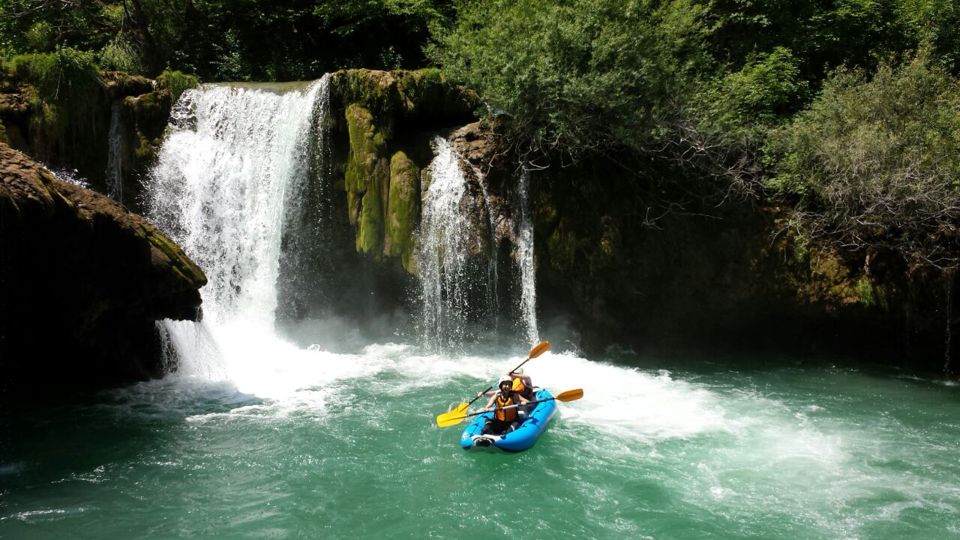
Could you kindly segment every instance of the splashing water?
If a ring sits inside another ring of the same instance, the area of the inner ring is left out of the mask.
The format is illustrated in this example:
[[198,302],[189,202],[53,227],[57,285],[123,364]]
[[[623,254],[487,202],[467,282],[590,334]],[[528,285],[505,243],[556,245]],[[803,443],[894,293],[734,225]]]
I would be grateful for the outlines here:
[[287,219],[306,185],[315,153],[323,158],[317,125],[328,113],[329,77],[304,86],[269,89],[253,86],[208,86],[185,92],[172,114],[171,130],[164,143],[148,189],[149,217],[162,226],[206,272],[209,282],[202,290],[204,323],[165,322],[166,337],[178,359],[178,371],[183,375],[232,380],[240,388],[266,396],[288,395],[304,385],[325,379],[320,373],[317,380],[273,376],[278,372],[312,360],[315,355],[283,341],[274,330],[282,233],[289,224]]

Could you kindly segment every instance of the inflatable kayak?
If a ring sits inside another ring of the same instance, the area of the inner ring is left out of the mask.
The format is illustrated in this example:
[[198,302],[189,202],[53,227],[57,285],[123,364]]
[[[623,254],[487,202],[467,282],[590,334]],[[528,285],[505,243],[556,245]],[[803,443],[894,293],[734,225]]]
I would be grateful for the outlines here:
[[[516,428],[501,435],[483,434],[483,429],[487,420],[494,416],[492,411],[478,416],[470,423],[461,435],[460,444],[465,450],[478,449],[497,449],[510,452],[518,452],[526,450],[533,446],[546,429],[548,424],[556,413],[557,407],[555,399],[536,404],[534,409],[527,416]],[[535,395],[535,401],[554,397],[549,391],[540,389]]]

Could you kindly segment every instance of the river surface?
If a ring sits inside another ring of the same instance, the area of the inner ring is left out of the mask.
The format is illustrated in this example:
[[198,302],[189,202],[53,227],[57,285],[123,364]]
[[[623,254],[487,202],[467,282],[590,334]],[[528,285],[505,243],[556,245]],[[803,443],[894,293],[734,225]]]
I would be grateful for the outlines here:
[[8,440],[0,455],[0,538],[164,538],[194,536],[227,538],[358,537],[425,538],[521,536],[527,538],[958,538],[960,528],[960,387],[901,374],[816,362],[708,360],[668,362],[626,354],[587,360],[567,351],[551,352],[527,364],[535,382],[556,391],[584,387],[584,399],[562,405],[549,430],[532,450],[514,455],[465,452],[458,447],[460,427],[439,430],[433,416],[486,385],[523,357],[500,354],[457,357],[435,357],[403,344],[368,345],[354,354],[332,354],[319,349],[277,348],[259,364],[230,365],[230,381],[215,382],[185,373],[98,394],[77,404],[52,406],[26,417],[5,418]]

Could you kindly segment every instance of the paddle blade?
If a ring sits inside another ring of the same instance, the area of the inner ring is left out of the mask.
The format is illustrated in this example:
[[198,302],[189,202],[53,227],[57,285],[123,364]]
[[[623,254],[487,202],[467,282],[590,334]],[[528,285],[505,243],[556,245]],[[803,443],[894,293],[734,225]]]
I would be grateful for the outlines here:
[[550,343],[546,341],[541,341],[530,350],[528,357],[529,359],[535,358],[539,356],[545,352],[550,349]]
[[584,393],[583,389],[573,389],[561,393],[555,396],[555,399],[559,401],[566,402],[577,400],[583,397]]
[[464,418],[467,411],[468,405],[467,403],[462,403],[450,411],[437,416],[436,421],[438,427],[443,428],[461,423]]

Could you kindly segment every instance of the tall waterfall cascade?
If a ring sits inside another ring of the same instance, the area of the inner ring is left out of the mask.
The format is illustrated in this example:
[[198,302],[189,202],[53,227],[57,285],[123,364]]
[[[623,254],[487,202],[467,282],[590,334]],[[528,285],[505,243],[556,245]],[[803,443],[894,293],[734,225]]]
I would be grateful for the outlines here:
[[296,204],[308,180],[314,151],[321,143],[316,123],[327,112],[329,100],[329,77],[294,89],[265,89],[252,86],[209,85],[185,92],[172,111],[170,129],[149,180],[147,196],[148,216],[180,245],[207,273],[208,283],[202,290],[204,323],[165,321],[163,333],[179,358],[180,370],[207,377],[235,378],[243,358],[252,363],[276,354],[277,340],[274,330],[281,245],[288,207]]
[[115,100],[111,107],[111,121],[108,134],[108,160],[105,172],[107,186],[109,190],[110,197],[119,202],[123,203],[123,160],[122,156],[123,146],[123,139],[120,132],[121,124],[120,120],[121,108],[121,104],[120,100]]
[[536,311],[535,266],[534,253],[534,232],[532,212],[530,198],[530,173],[525,168],[519,177],[518,192],[520,203],[520,216],[516,238],[517,249],[516,258],[516,263],[519,268],[519,273],[521,293],[519,303],[520,312],[527,339],[531,344],[539,341],[539,335]]

